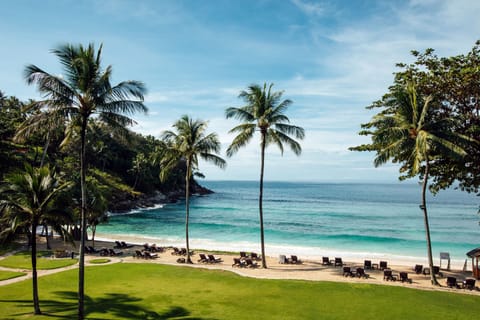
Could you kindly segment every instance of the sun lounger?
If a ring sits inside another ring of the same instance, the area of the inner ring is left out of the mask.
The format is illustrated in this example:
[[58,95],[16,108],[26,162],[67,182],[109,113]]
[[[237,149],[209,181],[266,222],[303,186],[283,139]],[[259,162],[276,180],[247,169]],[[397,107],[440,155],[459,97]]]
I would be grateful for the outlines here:
[[287,264],[288,262],[288,260],[285,255],[279,255],[279,263],[282,264]]
[[343,276],[348,277],[352,277],[354,276],[351,270],[351,267],[345,266],[343,268]]
[[121,248],[130,248],[134,246],[132,245],[130,245],[123,241],[121,241],[120,244],[121,244]]
[[115,246],[113,247],[119,249],[122,248],[122,243],[121,245],[120,241],[115,241]]
[[457,282],[456,278],[454,277],[448,276],[450,277],[447,277],[446,281],[446,285],[450,288],[460,288],[460,287]]
[[220,258],[215,258],[214,255],[207,255],[208,259],[208,262],[211,263],[219,263],[224,261]]
[[408,276],[408,273],[406,272],[400,272],[399,275],[399,279],[402,283],[405,282],[412,283],[412,278],[411,280]]
[[300,261],[296,255],[291,255],[290,263],[291,262],[293,264],[300,264],[302,263],[301,259]]
[[372,270],[372,264],[371,260],[364,260],[364,268],[365,270],[368,269]]
[[423,270],[423,265],[417,265],[419,264],[415,265],[414,269],[412,270],[414,270],[416,274],[421,274]]
[[158,254],[157,253],[153,253],[146,251],[144,253],[146,259],[154,259],[158,258]]
[[246,265],[246,263],[245,262],[240,259],[242,258],[233,258],[234,264],[233,262],[232,267],[245,267]]
[[335,257],[334,267],[335,265],[335,267],[339,266],[343,266],[344,264],[342,260],[343,259],[339,257]]
[[356,269],[356,273],[355,275],[360,278],[369,278],[369,275],[365,273],[365,272],[364,268],[359,267]]
[[181,255],[181,252],[177,247],[173,247],[173,252],[170,254],[175,255]]
[[247,256],[246,252],[240,252],[240,258],[244,258],[243,259],[247,258]]
[[197,262],[204,263],[208,263],[209,261],[209,260],[206,256],[205,254],[201,253],[199,255],[200,259],[197,260]]
[[471,290],[475,289],[475,281],[476,283],[475,279],[468,278],[470,279],[466,279],[463,283],[463,286],[461,286],[465,289],[467,289]]
[[114,256],[123,255],[123,252],[121,251],[116,251],[113,249],[108,249],[109,254],[110,256]]
[[134,258],[139,258],[144,259],[145,257],[144,252],[143,252],[139,250],[135,250],[135,253]]
[[383,270],[384,272],[384,277],[383,279],[387,281],[395,281],[397,280],[395,276],[394,277],[391,269],[385,269]]
[[388,268],[387,266],[387,262],[385,261],[380,261],[379,264],[379,268],[380,270],[384,270]]
[[109,250],[107,248],[103,248],[99,250],[99,254],[102,256],[109,256],[110,254]]
[[259,255],[257,253],[253,252],[251,252],[250,257],[251,259],[257,261],[261,260]]
[[252,261],[252,259],[248,258],[246,260],[245,258],[245,263],[247,267],[254,268],[258,267],[258,264],[257,263]]
[[329,257],[324,257],[326,256],[322,257],[322,265],[332,265],[331,260],[330,262]]

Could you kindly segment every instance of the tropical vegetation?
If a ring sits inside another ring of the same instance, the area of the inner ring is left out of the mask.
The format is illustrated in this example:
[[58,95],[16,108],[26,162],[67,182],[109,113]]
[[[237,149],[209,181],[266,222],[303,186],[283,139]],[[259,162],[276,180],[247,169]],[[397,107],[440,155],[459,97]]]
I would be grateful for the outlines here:
[[193,173],[197,172],[199,165],[199,158],[207,162],[210,162],[223,169],[226,165],[225,160],[218,156],[221,146],[217,134],[215,133],[206,134],[207,123],[200,120],[194,120],[184,114],[173,126],[177,132],[167,130],[162,133],[162,139],[165,144],[164,154],[161,164],[160,179],[164,182],[170,173],[182,163],[186,166],[185,177],[185,204],[186,216],[185,220],[186,244],[186,262],[191,264],[189,241],[189,207],[190,183],[193,177]]
[[[439,118],[434,116],[432,96],[424,97],[417,95],[414,82],[408,82],[405,86],[395,86],[388,97],[383,99],[384,109],[372,118],[371,122],[362,125],[361,135],[371,136],[372,142],[352,149],[358,151],[373,151],[377,153],[374,162],[375,166],[379,166],[389,161],[400,164],[401,179],[419,176],[423,179],[420,208],[423,210],[426,235],[428,264],[433,271],[433,262],[431,241],[426,200],[426,192],[430,169],[435,163],[436,159],[448,157],[461,159],[467,154],[462,146],[467,146],[471,140],[467,137],[450,130],[454,125],[452,118]],[[432,284],[438,285],[434,272],[430,273]]]
[[263,214],[263,192],[265,157],[265,151],[268,146],[272,144],[276,145],[280,150],[283,155],[284,145],[288,146],[296,155],[301,155],[301,146],[294,138],[302,140],[305,135],[303,128],[289,124],[290,120],[285,114],[288,107],[293,102],[288,99],[282,100],[283,91],[272,91],[273,83],[268,86],[265,82],[263,87],[256,84],[250,85],[247,90],[242,90],[239,96],[246,104],[241,107],[228,107],[225,114],[227,119],[233,118],[242,122],[228,132],[237,134],[230,145],[227,149],[227,156],[231,157],[243,147],[249,143],[254,136],[257,130],[260,134],[260,172],[259,195],[259,215],[262,267],[267,268],[265,256],[265,244]]

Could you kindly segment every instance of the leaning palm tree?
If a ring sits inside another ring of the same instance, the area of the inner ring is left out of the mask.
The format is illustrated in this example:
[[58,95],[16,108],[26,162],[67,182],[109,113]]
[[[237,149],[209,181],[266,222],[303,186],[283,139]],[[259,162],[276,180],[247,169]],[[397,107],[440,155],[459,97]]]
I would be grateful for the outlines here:
[[14,173],[7,175],[1,194],[0,206],[2,223],[11,227],[2,231],[2,237],[6,237],[8,233],[15,234],[19,230],[29,230],[31,250],[32,278],[34,313],[41,314],[39,302],[37,276],[37,260],[36,231],[42,220],[48,216],[52,217],[63,214],[56,202],[60,194],[72,184],[61,182],[55,173],[51,171],[47,165],[40,168],[34,168],[26,163],[24,172]]
[[[372,143],[351,148],[350,149],[356,151],[376,151],[374,162],[375,168],[389,161],[396,163],[401,163],[400,172],[403,173],[401,180],[420,175],[423,181],[421,192],[421,203],[420,207],[423,213],[426,236],[428,262],[431,270],[433,270],[433,262],[429,223],[426,202],[426,191],[428,183],[430,166],[440,157],[463,157],[466,153],[461,146],[472,141],[469,138],[453,132],[451,119],[437,119],[431,110],[432,96],[424,98],[417,95],[414,84],[410,81],[407,85],[395,87],[383,104],[386,109],[374,116],[371,122],[362,125],[361,135],[371,135]],[[433,285],[438,285],[434,272],[431,272],[431,281]]]
[[81,237],[79,270],[78,315],[79,319],[84,319],[84,253],[86,230],[86,220],[87,194],[85,181],[87,168],[86,157],[86,134],[89,118],[96,113],[99,120],[113,127],[122,128],[134,124],[133,120],[127,116],[135,112],[146,112],[147,108],[143,104],[145,89],[143,83],[136,81],[125,81],[113,86],[110,82],[112,67],[102,68],[101,63],[102,45],[96,52],[93,43],[87,47],[68,45],[63,45],[52,51],[60,60],[64,72],[63,76],[52,75],[33,65],[26,66],[25,75],[28,84],[37,84],[39,90],[46,99],[41,102],[55,119],[64,119],[69,122],[68,129],[79,127],[80,144],[79,159],[80,157],[81,212],[80,223]]
[[160,175],[160,180],[165,181],[169,174],[182,162],[186,165],[185,178],[185,204],[186,214],[185,227],[186,239],[187,263],[192,263],[190,256],[189,243],[189,207],[190,185],[193,171],[198,169],[198,159],[200,158],[221,168],[226,167],[226,161],[217,155],[220,151],[221,146],[217,134],[213,133],[206,135],[207,123],[199,120],[193,120],[185,114],[172,126],[176,129],[176,133],[172,131],[164,131],[162,134],[162,139],[166,146],[166,150],[160,163],[161,168]]
[[268,86],[265,82],[263,88],[255,84],[249,86],[247,91],[242,91],[239,96],[246,102],[245,106],[239,108],[231,107],[226,109],[226,118],[235,118],[243,122],[229,131],[232,133],[239,133],[227,149],[227,156],[231,157],[234,154],[242,147],[246,145],[253,137],[255,132],[258,130],[260,134],[261,162],[260,179],[259,204],[262,268],[267,268],[265,255],[264,236],[263,213],[263,187],[265,156],[265,150],[268,145],[273,144],[277,145],[283,154],[285,143],[297,155],[301,155],[301,147],[299,143],[291,137],[291,135],[300,140],[304,138],[304,129],[300,127],[289,124],[289,119],[284,113],[292,101],[288,99],[281,101],[283,91],[276,92],[272,92],[273,83]]

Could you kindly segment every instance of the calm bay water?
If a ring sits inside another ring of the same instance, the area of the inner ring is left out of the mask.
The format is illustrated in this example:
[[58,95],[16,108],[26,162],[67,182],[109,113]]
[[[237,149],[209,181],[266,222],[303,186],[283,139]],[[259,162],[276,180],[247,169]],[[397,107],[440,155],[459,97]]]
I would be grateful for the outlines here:
[[[425,261],[426,249],[423,215],[419,208],[420,198],[420,185],[410,183],[384,184],[347,184],[266,182],[264,190],[264,220],[267,254],[274,256],[278,254],[297,254],[303,257],[316,258],[325,255],[359,259],[370,258],[382,258],[405,262]],[[259,251],[258,196],[258,182],[232,181],[209,181],[201,183],[216,192],[211,195],[191,198],[190,231],[191,247],[210,249]],[[480,245],[480,232],[478,208],[480,198],[453,189],[428,197],[428,205],[434,257],[438,264],[439,252],[449,252],[458,265],[463,264],[466,252]],[[166,204],[153,209],[137,210],[127,214],[111,216],[109,224],[98,226],[100,237],[119,240],[123,237],[140,242],[155,242],[160,245],[184,246],[185,233],[184,228],[185,219],[184,201],[173,204]]]

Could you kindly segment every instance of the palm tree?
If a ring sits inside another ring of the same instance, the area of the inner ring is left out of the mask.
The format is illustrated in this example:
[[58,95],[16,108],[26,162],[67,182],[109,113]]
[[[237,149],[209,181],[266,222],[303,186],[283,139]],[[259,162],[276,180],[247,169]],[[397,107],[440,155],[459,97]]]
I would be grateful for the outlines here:
[[2,218],[10,227],[9,232],[13,234],[20,229],[25,230],[29,230],[31,251],[34,314],[41,314],[38,294],[37,271],[37,249],[36,242],[37,228],[43,219],[49,216],[51,217],[62,213],[56,203],[58,197],[71,183],[61,183],[56,175],[47,165],[40,168],[34,168],[26,163],[24,172],[10,174],[6,176],[4,188],[1,193],[3,198],[0,202],[0,207],[2,214]]
[[167,147],[167,149],[160,163],[161,168],[160,175],[160,180],[165,181],[169,174],[178,166],[180,162],[184,162],[186,167],[185,180],[185,197],[186,219],[185,225],[186,239],[187,263],[192,263],[190,256],[189,243],[189,206],[190,184],[192,177],[192,172],[198,169],[198,159],[200,158],[207,162],[210,162],[221,168],[225,168],[226,162],[217,155],[220,151],[221,146],[217,134],[213,133],[206,135],[207,123],[199,120],[193,120],[186,115],[184,115],[172,126],[176,129],[176,133],[172,131],[164,131],[161,136]]
[[101,63],[102,45],[96,52],[93,43],[86,47],[81,45],[75,46],[67,44],[52,51],[59,59],[64,71],[63,77],[50,74],[33,65],[26,66],[25,75],[28,84],[37,84],[39,90],[46,98],[43,103],[52,115],[58,115],[70,120],[70,129],[78,125],[80,129],[80,151],[79,156],[80,160],[81,210],[81,237],[79,269],[79,292],[78,315],[79,319],[84,319],[84,254],[86,227],[87,192],[85,183],[87,166],[86,159],[86,134],[89,118],[96,113],[98,119],[113,127],[122,128],[135,122],[126,115],[136,112],[146,112],[147,110],[143,103],[145,88],[141,82],[135,81],[125,81],[113,86],[110,82],[112,67],[102,68]]
[[297,156],[301,154],[301,147],[299,143],[290,136],[292,135],[297,139],[303,139],[305,135],[303,128],[289,124],[290,120],[284,113],[292,101],[287,99],[281,102],[283,91],[272,92],[273,84],[269,84],[268,90],[266,82],[263,87],[255,84],[249,86],[247,90],[240,93],[239,97],[245,101],[246,105],[239,108],[231,107],[226,109],[226,118],[234,118],[243,122],[229,131],[231,133],[238,133],[230,145],[227,150],[227,156],[231,157],[235,153],[249,142],[253,137],[256,130],[260,132],[261,163],[260,178],[259,205],[262,267],[267,268],[265,255],[264,238],[263,213],[263,187],[265,156],[265,150],[268,145],[273,144],[277,145],[283,155],[284,144],[288,145]]
[[[397,86],[385,102],[386,109],[374,116],[371,123],[361,125],[364,130],[359,133],[363,135],[372,135],[372,144],[349,148],[355,151],[376,151],[377,154],[373,164],[377,167],[391,160],[395,163],[401,163],[400,172],[405,174],[400,177],[401,180],[419,175],[422,177],[421,202],[420,208],[423,212],[426,236],[428,261],[431,270],[433,270],[433,262],[429,224],[426,201],[426,191],[428,183],[430,166],[440,157],[462,157],[467,153],[460,147],[471,140],[467,137],[452,132],[452,123],[450,119],[436,119],[430,109],[432,96],[424,98],[417,96],[414,83],[410,82],[405,86]],[[434,272],[431,272],[431,281],[433,285],[438,285]]]

